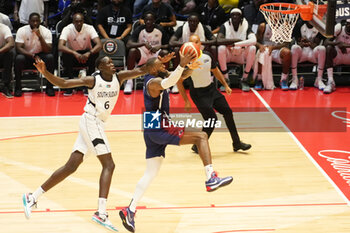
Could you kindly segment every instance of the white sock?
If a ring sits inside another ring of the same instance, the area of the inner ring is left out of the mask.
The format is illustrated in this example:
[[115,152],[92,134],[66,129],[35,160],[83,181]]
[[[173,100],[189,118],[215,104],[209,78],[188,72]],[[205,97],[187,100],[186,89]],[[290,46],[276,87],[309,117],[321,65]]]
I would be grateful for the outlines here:
[[328,83],[334,82],[333,75],[333,68],[329,68],[327,69],[328,79]]
[[286,74],[282,73],[281,76],[281,80],[286,80],[288,76],[288,74]]
[[129,207],[130,210],[135,213],[137,205],[137,204],[140,200],[155,177],[160,169],[163,159],[163,157],[155,157],[146,160],[147,165],[146,166],[146,170],[143,176],[139,181],[136,186],[134,194],[130,204]]
[[203,168],[205,168],[205,171],[207,178],[208,181],[210,179],[212,174],[214,171],[212,165],[213,164],[208,164],[210,165],[207,165]]
[[41,185],[32,195],[34,198],[36,202],[40,196],[44,193],[46,192],[42,189]]
[[106,215],[106,205],[107,199],[105,198],[98,198],[98,210],[99,214],[103,214]]

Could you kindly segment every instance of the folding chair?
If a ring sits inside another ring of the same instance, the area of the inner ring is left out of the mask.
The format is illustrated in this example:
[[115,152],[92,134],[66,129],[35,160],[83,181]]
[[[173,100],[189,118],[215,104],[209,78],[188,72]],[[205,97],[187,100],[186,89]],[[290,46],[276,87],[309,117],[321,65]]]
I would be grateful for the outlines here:
[[126,49],[125,45],[123,41],[118,39],[103,39],[101,40],[102,44],[102,48],[103,48],[100,52],[99,56],[107,56],[111,58],[115,67],[120,70],[125,69],[126,67]]

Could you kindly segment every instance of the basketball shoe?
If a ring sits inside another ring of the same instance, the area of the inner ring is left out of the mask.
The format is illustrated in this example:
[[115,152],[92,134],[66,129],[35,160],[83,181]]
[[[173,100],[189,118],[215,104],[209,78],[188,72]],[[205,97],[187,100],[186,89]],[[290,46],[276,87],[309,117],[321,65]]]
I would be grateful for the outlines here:
[[24,209],[25,216],[28,220],[31,216],[32,208],[37,208],[37,202],[36,202],[34,197],[33,197],[32,193],[26,193],[22,195],[22,198]]
[[118,231],[116,227],[115,228],[113,224],[112,224],[108,218],[108,214],[100,214],[99,212],[95,212],[93,216],[92,215],[92,220],[97,223],[112,231],[116,231],[116,232]]
[[282,90],[287,91],[289,89],[287,80],[281,80],[280,82],[280,86]]
[[135,232],[135,223],[134,219],[136,212],[134,213],[127,207],[128,208],[123,208],[119,213],[121,219],[124,226],[127,230],[131,232]]
[[322,80],[321,78],[316,78],[315,83],[314,81],[314,86],[320,90],[323,91],[326,86]]
[[333,92],[334,90],[335,92],[336,87],[335,89],[335,85],[334,81],[332,82],[328,82],[328,83],[325,87],[323,91],[325,95],[326,94],[329,94]]
[[233,180],[232,176],[230,176],[222,178],[218,177],[217,172],[214,171],[211,175],[211,178],[207,181],[205,183],[207,191],[210,192],[214,191],[219,188],[222,187],[223,187],[231,183]]

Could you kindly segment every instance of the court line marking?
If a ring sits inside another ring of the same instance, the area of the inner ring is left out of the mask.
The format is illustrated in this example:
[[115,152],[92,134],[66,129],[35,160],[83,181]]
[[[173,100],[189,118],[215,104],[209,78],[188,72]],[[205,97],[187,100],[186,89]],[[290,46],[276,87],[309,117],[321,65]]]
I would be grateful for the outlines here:
[[274,231],[277,229],[242,229],[240,230],[232,230],[226,231],[212,232],[215,233],[223,233],[238,232],[263,232],[270,231]]
[[[0,138],[0,142],[3,141],[19,139],[31,138],[33,137],[52,136],[58,135],[69,134],[77,133],[80,131],[69,131],[65,132],[58,132],[54,133],[36,134],[32,135],[16,136],[4,138]],[[236,129],[243,130],[259,130],[265,129],[265,130],[272,129],[285,129],[282,127],[242,127]],[[142,129],[138,130],[125,130],[121,129],[123,130],[105,130],[105,132],[140,132],[144,131]],[[280,131],[275,131],[278,132]],[[257,131],[259,132],[261,131]]]
[[[137,206],[137,210],[168,210],[201,209],[210,209],[217,208],[215,209],[224,208],[269,208],[292,207],[299,207],[322,206],[346,206],[348,203],[302,203],[298,204],[275,204],[263,205],[265,204],[258,205],[254,204],[250,205],[228,205],[222,206],[213,204],[209,206],[185,206],[179,207],[175,206],[153,207],[141,206]],[[59,209],[50,209],[48,208],[44,210],[32,210],[33,213],[56,212],[89,212],[97,210],[95,209],[63,209],[65,210]],[[0,214],[12,214],[23,213],[23,210],[10,210],[6,211],[0,211]],[[107,209],[109,211],[120,210],[126,206],[116,206],[115,208],[111,208]]]
[[[54,171],[47,169],[35,166],[21,162],[13,160],[8,159],[3,157],[0,157],[0,163],[6,164],[19,167],[22,169],[36,172],[44,174],[48,176],[51,176]],[[90,182],[83,179],[72,176],[68,176],[65,180],[85,186],[91,188],[96,189],[100,188],[98,182]],[[128,192],[112,187],[110,187],[110,194],[120,195],[121,196],[130,199],[133,197],[133,193]],[[144,196],[142,199],[143,202],[151,203],[163,206],[177,207],[178,206],[168,203],[164,203],[160,201]]]
[[[82,113],[78,115],[51,115],[47,116],[43,115],[39,116],[34,115],[32,116],[0,116],[0,119],[11,119],[15,118],[17,119],[24,118],[22,119],[39,118],[67,118],[71,117],[80,118],[83,113]],[[266,111],[252,111],[250,112],[234,112],[234,114],[245,114],[249,113],[256,114],[267,114],[270,112]],[[121,116],[142,116],[142,113],[136,113],[134,114],[113,114],[109,115],[112,117]],[[187,114],[189,113],[185,112],[183,113],[170,113],[173,114]],[[199,115],[201,114],[196,112],[194,113],[190,113],[190,114]],[[251,108],[254,109],[261,109],[264,107],[257,107],[255,108]],[[233,110],[235,109],[234,107]]]
[[306,154],[309,159],[314,165],[333,186],[335,189],[346,202],[350,207],[350,200],[348,200],[344,194],[340,189],[328,175],[314,159],[311,155],[305,148],[302,144],[278,116],[264,99],[256,90],[252,89],[253,92],[262,103],[273,116],[283,127],[286,130],[289,135],[295,142],[302,151]]

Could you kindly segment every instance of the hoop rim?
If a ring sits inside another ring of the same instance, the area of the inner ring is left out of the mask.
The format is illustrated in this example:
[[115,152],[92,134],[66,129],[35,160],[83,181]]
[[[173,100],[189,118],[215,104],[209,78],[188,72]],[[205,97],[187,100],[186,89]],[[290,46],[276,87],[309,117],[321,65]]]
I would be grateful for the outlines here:
[[[296,4],[290,3],[266,3],[264,4],[263,4],[259,7],[261,11],[277,13],[288,14],[295,14],[300,13],[300,6]],[[295,9],[287,10],[277,10],[265,8],[265,7],[269,7],[267,6],[285,7],[289,8],[293,8]]]

